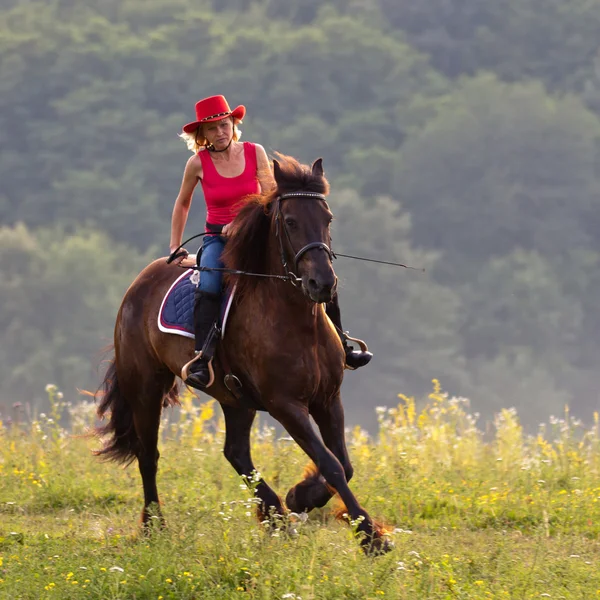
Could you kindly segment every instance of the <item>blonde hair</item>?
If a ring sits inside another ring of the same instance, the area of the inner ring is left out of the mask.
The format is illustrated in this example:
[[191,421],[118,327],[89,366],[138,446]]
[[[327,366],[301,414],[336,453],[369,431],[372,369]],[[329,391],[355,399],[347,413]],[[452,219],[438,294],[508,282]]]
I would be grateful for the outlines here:
[[[188,149],[195,155],[199,150],[207,145],[207,141],[202,132],[202,125],[199,125],[197,129],[190,133],[183,132],[179,134],[179,137],[184,140]],[[238,142],[242,133],[238,126],[243,121],[233,118],[233,141]]]

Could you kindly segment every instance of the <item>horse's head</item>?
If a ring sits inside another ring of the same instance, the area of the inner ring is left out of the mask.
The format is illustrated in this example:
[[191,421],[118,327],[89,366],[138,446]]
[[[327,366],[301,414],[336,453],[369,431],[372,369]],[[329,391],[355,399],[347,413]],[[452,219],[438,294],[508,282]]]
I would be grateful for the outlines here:
[[[284,169],[277,160],[273,160],[273,172],[277,188],[277,194],[274,201],[274,211],[275,229],[278,239],[282,263],[287,273],[300,279],[303,292],[315,303],[330,302],[337,284],[337,279],[332,264],[330,226],[333,216],[327,204],[325,197],[329,187],[324,175],[321,159],[317,159],[310,169]],[[297,163],[293,166],[301,167]]]
[[[269,274],[273,277],[287,279],[296,285],[300,281],[303,292],[314,302],[320,303],[329,301],[334,293],[337,281],[331,262],[332,257],[329,227],[332,217],[325,198],[329,190],[329,185],[324,175],[321,158],[310,167],[288,156],[278,155],[280,160],[273,160],[273,173],[276,186],[257,195],[246,198],[233,224],[222,258],[226,268],[253,274]],[[238,298],[268,280],[261,277],[248,276],[236,279]]]

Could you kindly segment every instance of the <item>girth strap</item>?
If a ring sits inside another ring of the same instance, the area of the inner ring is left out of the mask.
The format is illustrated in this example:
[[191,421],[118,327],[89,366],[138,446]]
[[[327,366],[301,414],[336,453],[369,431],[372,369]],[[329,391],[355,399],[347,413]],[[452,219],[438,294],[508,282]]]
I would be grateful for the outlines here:
[[255,400],[253,396],[244,389],[238,377],[233,374],[225,351],[222,346],[217,351],[219,361],[222,368],[225,373],[223,382],[225,386],[240,403],[246,408],[253,410],[267,412],[265,408]]

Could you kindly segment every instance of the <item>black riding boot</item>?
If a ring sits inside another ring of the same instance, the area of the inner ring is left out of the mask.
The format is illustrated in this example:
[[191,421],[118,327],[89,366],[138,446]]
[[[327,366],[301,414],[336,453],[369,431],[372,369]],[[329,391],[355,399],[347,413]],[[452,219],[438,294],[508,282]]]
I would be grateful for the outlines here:
[[[349,337],[348,333],[343,331],[341,320],[341,315],[337,293],[335,294],[331,301],[326,304],[326,313],[334,325],[343,344],[346,357],[346,368],[353,370],[363,366],[369,363],[373,355],[368,349],[366,344],[361,340]],[[361,349],[355,351],[348,343],[349,339],[357,342]]]
[[221,303],[221,295],[196,290],[195,294],[194,317],[195,345],[196,357],[184,366],[182,372],[186,384],[202,390],[210,384],[212,375],[208,364],[214,355],[219,336],[217,325]]

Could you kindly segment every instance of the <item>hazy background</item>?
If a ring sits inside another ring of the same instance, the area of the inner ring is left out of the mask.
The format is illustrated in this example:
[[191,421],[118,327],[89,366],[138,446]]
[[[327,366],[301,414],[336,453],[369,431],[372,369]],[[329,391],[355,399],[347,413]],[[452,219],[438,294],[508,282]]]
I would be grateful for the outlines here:
[[[426,267],[425,273],[338,259],[344,327],[367,340],[376,357],[368,367],[347,375],[343,388],[349,423],[373,427],[376,405],[396,405],[398,392],[425,398],[435,376],[450,394],[467,396],[484,421],[502,407],[516,406],[523,422],[533,425],[568,405],[587,422],[600,406],[598,389],[600,261],[600,0],[304,0],[1,0],[0,19],[0,414],[8,415],[16,401],[42,406],[47,382],[59,384],[67,399],[78,401],[77,388],[96,389],[101,348],[110,342],[116,312],[124,291],[142,266],[168,250],[171,210],[189,153],[176,134],[194,115],[194,101],[209,95],[224,93],[231,104],[248,106],[242,137],[309,162],[321,155],[332,185],[331,206],[335,214],[334,245],[337,251]],[[201,231],[205,214],[199,188],[185,237]]]

